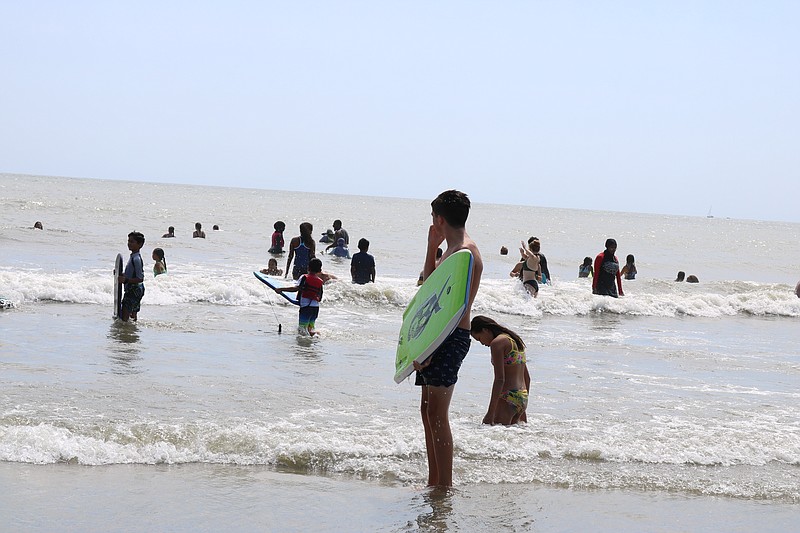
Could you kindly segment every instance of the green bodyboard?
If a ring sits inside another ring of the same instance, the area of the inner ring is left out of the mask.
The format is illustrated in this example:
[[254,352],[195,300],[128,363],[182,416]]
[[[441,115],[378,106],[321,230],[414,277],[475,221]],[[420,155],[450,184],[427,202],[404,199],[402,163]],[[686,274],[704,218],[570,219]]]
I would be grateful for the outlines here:
[[469,250],[460,250],[445,259],[427,278],[405,310],[397,347],[394,380],[399,384],[414,371],[413,362],[423,363],[454,330],[465,313],[469,300],[469,288],[471,283],[473,267],[473,256]]

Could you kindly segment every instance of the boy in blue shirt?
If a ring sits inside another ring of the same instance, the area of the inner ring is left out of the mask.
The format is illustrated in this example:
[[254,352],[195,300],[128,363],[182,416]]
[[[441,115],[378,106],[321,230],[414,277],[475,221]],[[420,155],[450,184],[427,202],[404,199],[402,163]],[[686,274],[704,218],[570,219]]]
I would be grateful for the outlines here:
[[145,242],[145,238],[143,234],[139,232],[132,232],[128,234],[128,241],[127,245],[131,253],[130,257],[122,275],[119,276],[119,282],[124,285],[124,293],[121,304],[120,320],[126,322],[130,319],[136,322],[138,312],[140,309],[141,300],[145,293],[143,261],[140,254],[140,251]]

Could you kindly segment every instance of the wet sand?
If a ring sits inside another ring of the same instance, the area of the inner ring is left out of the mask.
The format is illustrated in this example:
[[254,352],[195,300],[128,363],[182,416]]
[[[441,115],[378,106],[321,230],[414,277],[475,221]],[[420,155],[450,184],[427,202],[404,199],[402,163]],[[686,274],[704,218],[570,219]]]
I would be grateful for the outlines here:
[[631,531],[670,532],[681,531],[792,531],[800,519],[800,506],[772,502],[652,492],[598,490],[592,491],[539,485],[483,484],[460,486],[442,494],[428,489],[343,477],[301,475],[267,468],[201,464],[173,466],[159,465],[119,465],[92,467],[68,464],[42,465],[0,462],[0,485],[7,488],[0,499],[1,531],[316,531]]

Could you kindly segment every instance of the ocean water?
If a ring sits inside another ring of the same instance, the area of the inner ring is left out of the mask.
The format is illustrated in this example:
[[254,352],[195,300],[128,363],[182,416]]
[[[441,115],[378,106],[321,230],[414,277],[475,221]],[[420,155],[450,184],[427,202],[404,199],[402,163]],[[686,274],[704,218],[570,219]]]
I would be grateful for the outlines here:
[[[0,175],[0,295],[14,304],[0,313],[0,479],[16,490],[0,497],[1,530],[31,529],[132,530],[304,530],[379,531],[418,530],[575,530],[582,524],[621,531],[720,530],[786,530],[800,518],[800,300],[793,291],[800,274],[800,224],[475,204],[466,227],[483,251],[485,270],[474,310],[506,324],[525,338],[533,380],[527,424],[509,428],[481,426],[493,378],[488,350],[474,342],[460,375],[450,412],[455,441],[454,490],[443,496],[427,492],[424,439],[418,413],[419,391],[411,382],[393,383],[394,351],[403,309],[415,293],[430,216],[429,200],[310,194],[264,190],[6,175]],[[349,262],[322,255],[324,270],[341,278],[327,285],[316,339],[296,335],[296,311],[255,279],[251,271],[265,267],[273,222],[285,220],[287,243],[303,220],[312,222],[318,237],[337,218],[341,218],[353,244],[366,236],[377,265],[377,283],[361,286],[349,284]],[[112,322],[112,263],[134,229],[145,233],[145,269],[154,246],[164,248],[169,274],[148,279],[138,324]],[[591,295],[590,280],[576,278],[582,258],[599,254],[607,237],[617,238],[619,259],[634,253],[639,274],[619,300]],[[534,300],[509,276],[519,241],[538,235],[554,280]],[[104,503],[78,513],[59,499],[81,498]],[[677,270],[699,276],[700,284],[674,283]],[[202,223],[208,239],[190,238],[197,221]],[[160,238],[170,224],[176,228],[176,239]],[[316,502],[312,510],[295,506],[303,500]]]

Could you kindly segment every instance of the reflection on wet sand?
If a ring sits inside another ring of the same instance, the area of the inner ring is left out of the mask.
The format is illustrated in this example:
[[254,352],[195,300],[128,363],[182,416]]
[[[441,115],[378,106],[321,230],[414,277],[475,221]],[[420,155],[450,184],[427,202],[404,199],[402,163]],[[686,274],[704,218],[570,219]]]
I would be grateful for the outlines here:
[[112,323],[107,338],[112,341],[109,345],[109,358],[112,364],[111,371],[116,374],[137,374],[143,371],[135,364],[141,359],[140,354],[141,347],[139,343],[140,339],[138,327],[135,323],[117,320]]
[[446,487],[429,487],[421,496],[423,505],[429,509],[419,514],[416,520],[417,527],[419,531],[434,531],[439,532],[448,531],[449,520],[453,511],[453,501],[454,489]]

